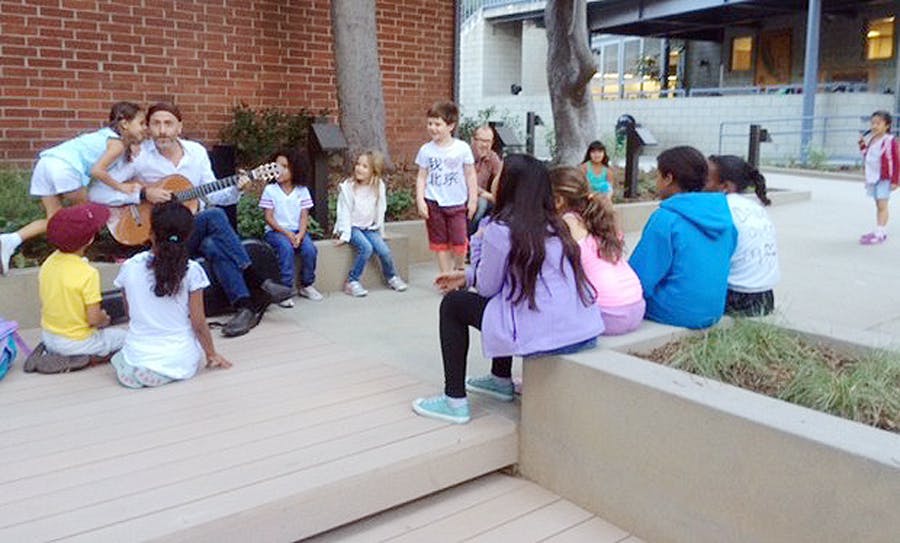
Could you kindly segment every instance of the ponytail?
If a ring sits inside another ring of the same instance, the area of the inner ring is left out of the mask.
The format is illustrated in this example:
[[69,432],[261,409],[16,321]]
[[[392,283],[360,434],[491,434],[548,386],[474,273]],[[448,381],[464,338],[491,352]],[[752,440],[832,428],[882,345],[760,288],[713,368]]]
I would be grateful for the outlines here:
[[153,257],[148,264],[149,268],[153,270],[155,282],[153,290],[156,297],[173,296],[179,292],[188,268],[188,257],[187,240],[191,233],[193,225],[193,217],[190,211],[184,206],[177,202],[168,202],[154,206],[151,215],[151,228],[153,235]]
[[765,178],[758,169],[748,164],[750,176],[754,187],[755,194],[764,206],[769,206],[771,202],[767,195],[767,190]]
[[744,193],[749,186],[753,186],[756,195],[762,204],[768,206],[771,202],[767,195],[766,178],[760,173],[758,169],[741,158],[733,155],[714,155],[709,157],[709,161],[713,163],[718,167],[720,180],[722,183],[729,182],[733,184],[737,193]]

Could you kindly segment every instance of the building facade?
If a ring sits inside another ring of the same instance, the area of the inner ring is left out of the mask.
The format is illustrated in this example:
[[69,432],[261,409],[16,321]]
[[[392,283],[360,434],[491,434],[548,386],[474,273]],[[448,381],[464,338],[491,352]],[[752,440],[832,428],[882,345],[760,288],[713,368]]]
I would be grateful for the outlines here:
[[[105,120],[112,102],[124,100],[146,103],[163,99],[174,100],[184,112],[185,135],[211,145],[217,142],[220,129],[230,120],[232,107],[243,102],[254,108],[327,110],[336,118],[337,106],[329,0],[307,0],[302,2],[203,0],[192,1],[86,0],[76,2],[0,0],[0,164],[30,165],[39,150],[84,131],[98,128]],[[418,146],[428,137],[424,129],[424,113],[434,100],[453,97],[455,5],[452,1],[376,0],[376,11],[379,49],[387,117],[387,137],[393,157],[400,162],[411,162]]]

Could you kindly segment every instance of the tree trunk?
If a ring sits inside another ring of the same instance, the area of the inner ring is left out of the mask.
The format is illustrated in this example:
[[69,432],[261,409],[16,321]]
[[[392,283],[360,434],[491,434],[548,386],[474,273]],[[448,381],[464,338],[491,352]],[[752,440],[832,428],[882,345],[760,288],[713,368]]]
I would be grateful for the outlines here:
[[557,150],[557,162],[562,165],[574,166],[580,163],[589,144],[596,136],[594,107],[590,89],[590,82],[598,67],[588,45],[588,33],[586,21],[586,0],[548,0],[545,9],[545,17],[548,47],[547,75],[554,121],[554,126]]
[[385,107],[378,50],[375,7],[375,0],[331,0],[331,13],[334,51],[341,127],[349,146],[350,155],[355,156],[362,150],[378,150],[385,154],[386,164],[391,165],[385,131]]

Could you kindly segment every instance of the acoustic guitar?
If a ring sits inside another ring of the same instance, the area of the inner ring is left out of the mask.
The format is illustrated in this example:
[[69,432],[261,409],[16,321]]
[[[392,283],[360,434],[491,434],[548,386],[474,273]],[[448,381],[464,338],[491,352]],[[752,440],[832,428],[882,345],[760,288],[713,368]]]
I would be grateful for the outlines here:
[[[252,181],[274,182],[280,177],[281,167],[275,162],[262,165],[250,171],[216,180],[196,187],[186,178],[180,175],[167,176],[152,186],[168,190],[172,193],[172,200],[181,202],[194,213],[199,209],[198,198],[202,198],[211,193],[236,185],[242,176],[247,176]],[[123,245],[135,246],[146,244],[150,236],[150,217],[153,204],[148,202],[113,208],[108,226],[114,238]]]

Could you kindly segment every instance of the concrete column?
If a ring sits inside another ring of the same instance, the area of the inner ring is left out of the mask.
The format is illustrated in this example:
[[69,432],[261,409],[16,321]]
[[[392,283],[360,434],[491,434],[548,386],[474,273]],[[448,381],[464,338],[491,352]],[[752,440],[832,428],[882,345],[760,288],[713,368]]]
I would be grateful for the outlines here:
[[805,56],[803,90],[803,102],[800,158],[802,164],[807,164],[813,133],[815,110],[815,100],[818,77],[818,67],[820,42],[821,0],[809,0],[808,11]]
[[623,99],[625,95],[625,89],[624,91],[625,81],[625,38],[621,37],[618,43],[617,72],[618,74],[618,90],[619,98]]

